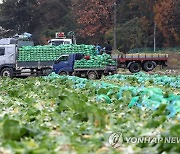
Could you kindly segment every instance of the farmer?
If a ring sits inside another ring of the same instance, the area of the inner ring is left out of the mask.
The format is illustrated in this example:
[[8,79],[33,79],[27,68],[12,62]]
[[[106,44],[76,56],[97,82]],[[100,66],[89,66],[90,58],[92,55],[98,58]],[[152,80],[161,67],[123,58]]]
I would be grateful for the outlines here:
[[101,47],[99,43],[97,43],[96,48],[96,54],[99,55],[101,50]]
[[111,55],[112,51],[112,47],[109,41],[108,40],[106,47],[105,48],[105,52],[110,55]]

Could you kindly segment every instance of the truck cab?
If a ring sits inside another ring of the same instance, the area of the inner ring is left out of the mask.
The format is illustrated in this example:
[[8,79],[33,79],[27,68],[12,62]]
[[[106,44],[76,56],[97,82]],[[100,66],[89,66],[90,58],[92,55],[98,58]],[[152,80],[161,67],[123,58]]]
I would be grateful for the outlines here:
[[0,67],[3,67],[1,66],[6,65],[15,64],[15,60],[16,56],[15,58],[16,54],[16,45],[10,44],[12,45],[0,45]]
[[67,44],[72,44],[72,42],[73,44],[72,39],[65,38],[67,37],[65,36],[64,32],[58,32],[55,34],[55,38],[48,41],[48,44],[51,45],[57,46]]
[[79,53],[75,54],[71,54],[67,55],[69,54],[62,55],[56,60],[53,66],[53,71],[57,74],[63,75],[67,75],[73,73],[74,69],[73,69],[75,61],[75,60],[79,60],[83,58],[85,56],[82,54]]
[[58,46],[62,44],[62,45],[67,44],[72,44],[72,40],[70,39],[52,39],[48,41],[48,43],[49,45]]
[[3,76],[11,76],[13,70],[12,69],[13,66],[14,68],[16,59],[16,54],[17,48],[15,44],[5,45],[1,45],[0,43],[0,75]]

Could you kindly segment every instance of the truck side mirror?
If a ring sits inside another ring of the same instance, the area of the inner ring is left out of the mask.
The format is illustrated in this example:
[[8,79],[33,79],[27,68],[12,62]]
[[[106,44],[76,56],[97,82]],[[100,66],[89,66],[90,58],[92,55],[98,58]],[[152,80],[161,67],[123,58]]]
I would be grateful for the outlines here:
[[56,59],[54,63],[57,64],[60,62],[57,60]]

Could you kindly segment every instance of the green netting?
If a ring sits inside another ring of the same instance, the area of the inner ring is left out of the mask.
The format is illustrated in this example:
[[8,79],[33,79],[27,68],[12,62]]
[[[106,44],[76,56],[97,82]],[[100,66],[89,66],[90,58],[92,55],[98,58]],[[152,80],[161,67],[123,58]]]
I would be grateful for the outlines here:
[[111,100],[107,95],[103,94],[100,94],[102,95],[97,96],[97,101],[100,101],[98,102],[103,101],[104,103],[104,101],[109,104],[113,102]]
[[25,46],[21,48],[19,48],[18,61],[53,61],[58,59],[60,55],[64,54],[77,53],[82,53],[86,55],[95,55],[96,53],[95,46],[91,45],[85,45],[83,44],[79,45],[71,44],[67,44],[69,45],[51,46],[35,46],[33,47],[29,46]]
[[[48,76],[43,78],[48,80],[51,79],[53,80],[58,78],[60,79],[64,79],[72,82],[72,87],[76,89],[87,88],[93,91],[94,89],[97,96],[97,101],[99,102],[114,103],[118,101],[120,101],[127,104],[129,108],[136,106],[137,107],[144,110],[146,108],[148,108],[152,110],[157,110],[160,105],[164,104],[168,107],[165,108],[169,111],[168,116],[168,117],[172,117],[179,113],[180,113],[180,95],[169,92],[166,96],[164,93],[163,89],[154,87],[144,87],[144,86],[140,84],[139,86],[131,86],[129,85],[125,86],[121,86],[114,84],[109,83],[102,81],[93,81],[85,79],[72,76],[60,76],[54,73],[53,73]],[[98,92],[101,91],[100,93]]]
[[161,85],[168,86],[176,88],[180,88],[180,77],[179,75],[175,76],[159,75],[157,74],[151,75],[141,72],[133,74],[130,75],[118,74],[117,74],[110,76],[106,77],[107,80],[116,81],[126,81],[127,79],[131,81],[137,81],[139,83],[143,84],[149,82],[156,85]]
[[117,63],[113,60],[112,60],[111,56],[107,54],[104,54],[102,55],[91,56],[90,59],[90,60],[83,59],[81,60],[77,60],[75,63],[74,68],[103,68],[108,65],[111,66],[115,66],[116,64]]

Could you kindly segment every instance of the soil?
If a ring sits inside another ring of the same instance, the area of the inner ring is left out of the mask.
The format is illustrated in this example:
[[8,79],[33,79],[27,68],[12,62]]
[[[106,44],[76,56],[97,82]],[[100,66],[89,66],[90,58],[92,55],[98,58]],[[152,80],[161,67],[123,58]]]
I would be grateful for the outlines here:
[[169,52],[168,54],[169,56],[168,61],[167,65],[168,64],[167,70],[168,69],[180,69],[180,52]]

